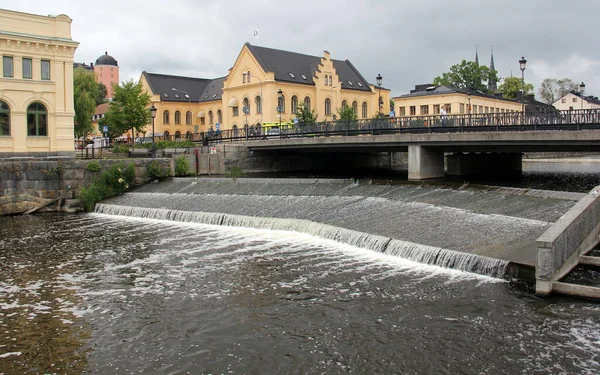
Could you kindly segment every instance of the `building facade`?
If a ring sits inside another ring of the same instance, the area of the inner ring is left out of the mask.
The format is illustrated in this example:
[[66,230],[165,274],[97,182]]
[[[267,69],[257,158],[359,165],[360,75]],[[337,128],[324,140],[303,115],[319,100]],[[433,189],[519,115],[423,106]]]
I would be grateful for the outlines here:
[[465,91],[444,86],[437,86],[430,84],[416,85],[414,89],[409,94],[393,97],[396,117],[415,116],[439,115],[442,107],[447,114],[476,114],[493,113],[520,112],[522,108],[520,103],[515,100],[506,99],[500,96],[488,95],[478,91]]
[[567,94],[553,103],[554,107],[559,110],[569,110],[592,109],[600,109],[600,101],[597,97],[584,95],[576,91],[572,91]]
[[[158,109],[155,121],[155,133],[175,136],[208,131],[210,127],[224,129],[239,129],[248,126],[258,127],[268,123],[288,123],[292,121],[299,106],[303,105],[315,111],[318,121],[330,121],[336,119],[337,110],[345,106],[353,108],[360,120],[376,116],[380,111],[386,115],[389,111],[390,90],[369,83],[348,60],[333,60],[327,51],[320,57],[256,46],[246,42],[226,77],[211,79],[171,76],[144,72],[139,81],[151,95],[152,104]],[[145,134],[153,133],[149,126]]]
[[71,39],[71,20],[67,15],[43,16],[0,9],[0,50],[2,75],[0,77],[0,157],[31,156],[74,156],[73,56],[79,44]]

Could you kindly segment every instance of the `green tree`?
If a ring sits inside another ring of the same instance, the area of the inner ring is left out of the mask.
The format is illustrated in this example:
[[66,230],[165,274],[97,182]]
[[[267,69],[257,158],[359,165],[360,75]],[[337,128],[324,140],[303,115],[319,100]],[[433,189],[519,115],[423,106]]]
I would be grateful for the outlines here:
[[94,73],[82,68],[76,68],[73,73],[74,104],[75,114],[75,121],[74,134],[76,138],[85,137],[89,134],[94,131],[92,121],[92,117],[94,114],[96,107],[96,97],[98,96],[99,88]]
[[98,83],[98,93],[95,99],[96,100],[96,104],[97,106],[106,102],[107,92],[107,88],[102,82]]
[[390,111],[394,111],[395,105],[395,103],[393,99],[390,99]]
[[346,107],[338,108],[337,111],[338,115],[338,119],[342,121],[348,121],[355,120],[357,119],[357,115],[352,107],[348,106],[344,106]]
[[541,100],[542,101],[548,104],[551,104],[562,97],[567,94],[571,91],[578,91],[578,84],[573,81],[572,79],[568,78],[557,79],[553,78],[545,78],[542,82],[538,91],[538,94]]
[[487,83],[491,80],[498,81],[497,73],[495,70],[491,70],[486,66],[481,66],[471,61],[461,60],[463,61],[459,64],[452,65],[449,72],[445,72],[440,76],[434,78],[433,84],[451,87],[466,90],[477,90],[487,92]]
[[304,124],[313,123],[317,121],[318,114],[313,110],[312,110],[304,105],[304,103],[300,103],[302,104],[299,104],[295,114],[297,119],[299,123]]
[[[512,77],[504,78],[503,83],[499,87],[499,91],[502,92],[505,98],[513,99],[517,99],[518,95],[523,88],[523,82],[522,78]],[[525,88],[525,95],[532,94],[534,93],[534,86],[530,83],[525,83],[524,90]]]
[[120,136],[130,130],[134,133],[138,132],[142,132],[151,119],[148,107],[150,100],[150,95],[144,91],[141,85],[129,80],[120,85],[113,85],[113,98],[105,115],[100,121],[99,127],[108,126],[108,133],[111,138]]

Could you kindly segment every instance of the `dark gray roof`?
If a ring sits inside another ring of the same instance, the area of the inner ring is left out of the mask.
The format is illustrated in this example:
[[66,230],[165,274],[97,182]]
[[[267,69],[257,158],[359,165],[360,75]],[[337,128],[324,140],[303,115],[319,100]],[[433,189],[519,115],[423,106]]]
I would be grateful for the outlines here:
[[[265,72],[274,72],[276,81],[280,81],[311,85],[315,85],[313,78],[321,61],[321,57],[308,55],[253,45],[246,43],[246,45],[257,60]],[[349,60],[332,60],[334,67],[341,82],[341,88],[346,89],[365,91],[371,91],[368,83]]]
[[571,91],[572,94],[577,96],[581,98],[591,104],[600,104],[600,100],[596,97],[592,95],[583,95],[582,93],[575,91]]
[[416,85],[414,90],[407,94],[395,97],[396,98],[402,98],[417,97],[433,95],[441,95],[455,93],[459,93],[469,95],[503,100],[505,101],[518,102],[518,101],[506,98],[501,96],[491,95],[481,91],[477,90],[466,90],[445,86],[438,86],[431,84],[424,84],[420,85]]
[[[160,95],[162,101],[188,102],[188,100],[192,102],[198,102],[214,100],[220,100],[222,95],[223,82],[226,77],[211,79],[176,76],[144,72],[142,74],[146,79],[153,93]],[[210,97],[205,98],[206,94]]]
[[107,65],[118,66],[118,64],[116,60],[111,56],[107,54],[107,52],[104,53],[106,54],[101,56],[96,60],[95,64],[98,65]]

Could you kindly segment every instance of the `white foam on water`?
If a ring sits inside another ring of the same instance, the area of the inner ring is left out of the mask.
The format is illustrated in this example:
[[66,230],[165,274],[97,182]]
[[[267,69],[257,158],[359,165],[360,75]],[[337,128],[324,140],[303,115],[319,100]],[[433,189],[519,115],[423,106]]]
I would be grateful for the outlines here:
[[0,354],[0,358],[6,358],[12,356],[18,356],[22,355],[22,352],[7,352],[9,353]]

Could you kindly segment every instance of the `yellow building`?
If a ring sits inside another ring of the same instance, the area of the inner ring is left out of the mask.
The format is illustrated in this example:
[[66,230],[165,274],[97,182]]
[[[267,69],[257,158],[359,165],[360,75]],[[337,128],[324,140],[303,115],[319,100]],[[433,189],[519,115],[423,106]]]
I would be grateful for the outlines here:
[[456,89],[444,86],[437,86],[427,84],[423,85],[416,85],[414,89],[409,94],[393,97],[396,117],[415,116],[439,115],[442,107],[448,115],[459,114],[477,114],[494,113],[517,112],[521,111],[521,103],[517,101],[504,98],[500,96],[489,95],[479,91],[469,91]]
[[71,39],[71,20],[67,15],[49,16],[36,15],[0,9],[0,63],[2,74],[0,78],[0,157],[27,156],[74,156],[74,116],[73,93],[73,59],[78,43]]
[[[221,130],[242,128],[246,126],[260,126],[264,123],[287,122],[292,120],[299,105],[303,104],[316,111],[318,121],[333,121],[338,109],[344,106],[354,108],[358,119],[374,118],[380,111],[386,115],[389,111],[390,91],[369,83],[348,60],[333,60],[327,51],[320,57],[257,46],[246,43],[243,47],[227,76],[214,79],[206,79],[172,76],[143,72],[140,81],[152,97],[152,103],[158,109],[155,121],[155,133],[172,135],[205,132],[218,123]],[[152,134],[150,126],[145,133]],[[279,89],[283,95],[280,99]],[[189,122],[188,113],[192,116]]]

